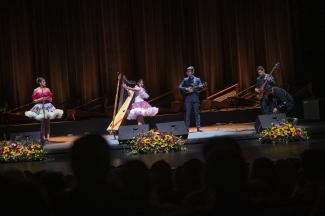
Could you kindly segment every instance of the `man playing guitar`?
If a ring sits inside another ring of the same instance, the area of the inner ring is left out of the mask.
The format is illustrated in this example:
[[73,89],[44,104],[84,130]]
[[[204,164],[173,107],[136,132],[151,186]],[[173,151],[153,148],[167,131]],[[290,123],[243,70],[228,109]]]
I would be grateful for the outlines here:
[[[270,104],[268,100],[268,95],[266,94],[264,94],[264,86],[267,85],[276,86],[276,83],[272,75],[269,75],[265,73],[265,69],[261,66],[260,66],[256,69],[257,73],[258,71],[259,77],[257,77],[255,92],[259,95],[257,96],[260,100],[260,103],[263,115],[264,114],[268,114],[272,113],[271,110]],[[274,68],[272,71],[273,72]]]
[[190,118],[192,107],[193,107],[195,114],[196,124],[197,130],[198,132],[202,132],[202,130],[200,124],[200,115],[199,110],[200,102],[198,92],[204,86],[201,81],[200,78],[194,76],[194,74],[195,70],[193,66],[189,66],[187,69],[186,73],[188,77],[185,78],[179,86],[178,89],[183,92],[187,93],[186,96],[185,100],[186,114],[185,123],[187,127],[188,130],[190,126]]

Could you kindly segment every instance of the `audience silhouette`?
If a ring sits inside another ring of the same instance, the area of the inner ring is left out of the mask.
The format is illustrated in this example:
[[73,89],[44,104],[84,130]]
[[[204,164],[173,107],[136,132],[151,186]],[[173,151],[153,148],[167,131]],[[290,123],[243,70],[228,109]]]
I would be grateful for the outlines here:
[[109,177],[110,163],[110,149],[105,139],[99,135],[87,135],[80,138],[74,142],[70,152],[71,166],[78,183],[77,187],[73,189],[59,200],[56,204],[57,213],[60,215],[106,215],[127,214],[128,209],[124,207],[124,202],[126,197],[124,191],[119,186],[108,181]]
[[169,164],[162,160],[156,162],[149,168],[141,160],[131,160],[118,167],[111,166],[110,153],[110,147],[104,138],[99,135],[87,135],[75,140],[70,152],[70,161],[74,175],[66,175],[56,172],[42,171],[35,173],[27,171],[10,170],[0,175],[0,184],[3,185],[0,198],[0,207],[2,215],[17,215],[21,214],[36,215],[200,215],[316,215],[325,215],[325,151],[318,149],[308,149],[303,151],[299,158],[292,158],[273,161],[265,157],[256,158],[250,164],[246,163],[242,155],[241,149],[237,142],[227,137],[216,137],[209,140],[205,145],[202,152],[204,160],[192,159],[175,168],[171,168]]

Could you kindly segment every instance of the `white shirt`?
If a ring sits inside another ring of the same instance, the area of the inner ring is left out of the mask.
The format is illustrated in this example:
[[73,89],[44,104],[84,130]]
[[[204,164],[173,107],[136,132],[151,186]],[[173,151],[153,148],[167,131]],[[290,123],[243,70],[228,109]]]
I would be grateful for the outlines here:
[[140,90],[138,91],[136,91],[135,94],[135,102],[134,100],[135,104],[137,102],[145,101],[143,100],[149,98],[149,96],[146,92],[145,89],[136,85],[135,88],[136,89]]

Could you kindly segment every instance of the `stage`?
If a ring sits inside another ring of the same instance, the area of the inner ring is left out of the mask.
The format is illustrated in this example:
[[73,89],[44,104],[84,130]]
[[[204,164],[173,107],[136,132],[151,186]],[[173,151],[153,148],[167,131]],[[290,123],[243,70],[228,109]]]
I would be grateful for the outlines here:
[[[149,167],[158,160],[165,160],[173,168],[182,165],[187,161],[191,159],[196,158],[203,160],[202,150],[205,141],[212,137],[219,136],[228,136],[236,140],[240,145],[242,149],[242,153],[244,158],[248,163],[258,157],[266,157],[275,160],[285,158],[295,158],[299,157],[300,153],[306,149],[311,148],[318,148],[325,149],[324,141],[325,139],[325,123],[320,121],[318,122],[308,122],[300,121],[297,125],[307,129],[310,134],[310,140],[306,141],[298,141],[285,144],[261,144],[258,140],[259,136],[254,129],[255,122],[241,123],[218,123],[208,126],[202,126],[203,132],[197,132],[195,127],[191,127],[185,145],[188,150],[180,152],[162,153],[143,155],[127,155],[129,150],[127,145],[120,145],[117,138],[107,132],[101,135],[106,139],[112,150],[111,156],[112,160],[111,165],[116,166],[122,165],[129,160],[135,159],[143,161]],[[75,135],[57,136],[51,138],[51,143],[45,145],[44,148],[48,153],[49,157],[47,161],[20,163],[4,164],[0,164],[0,172],[4,172],[11,169],[17,169],[23,171],[27,170],[34,172],[45,170],[57,172],[61,172],[65,174],[73,174],[69,165],[69,150],[75,140],[83,135]]]
[[[69,164],[69,151],[74,141],[85,134],[101,134],[107,141],[112,150],[112,166],[118,166],[124,164],[126,161],[134,159],[142,160],[149,167],[158,160],[164,160],[174,168],[193,158],[197,158],[203,160],[202,151],[205,141],[212,137],[219,136],[228,136],[236,140],[241,146],[244,158],[248,163],[258,157],[267,157],[273,160],[284,158],[298,157],[301,152],[308,148],[325,148],[324,142],[325,138],[325,123],[320,121],[311,122],[299,120],[298,125],[305,128],[309,131],[311,138],[309,141],[291,142],[287,144],[280,144],[272,145],[259,143],[258,139],[260,136],[256,131],[254,127],[257,117],[261,114],[259,108],[245,107],[241,107],[236,109],[231,108],[212,111],[203,111],[201,114],[201,123],[203,132],[196,132],[194,113],[191,117],[191,125],[185,145],[188,150],[180,152],[150,154],[146,155],[127,155],[129,150],[127,145],[123,145],[119,144],[118,137],[106,131],[111,119],[107,118],[97,119],[89,119],[73,121],[55,121],[51,122],[51,143],[44,145],[44,149],[48,152],[49,159],[47,161],[5,164],[0,164],[0,173],[10,169],[27,170],[34,172],[45,170],[61,172],[65,174],[72,174]],[[37,122],[30,124],[7,125],[1,127],[1,134],[6,134],[8,138],[11,133],[22,134],[22,137],[31,132],[40,131],[40,124]],[[153,117],[145,118],[145,122],[149,125],[150,128],[155,128],[156,123],[162,123],[178,121],[184,121],[184,113],[171,113]],[[136,121],[127,121],[127,125],[136,125]]]

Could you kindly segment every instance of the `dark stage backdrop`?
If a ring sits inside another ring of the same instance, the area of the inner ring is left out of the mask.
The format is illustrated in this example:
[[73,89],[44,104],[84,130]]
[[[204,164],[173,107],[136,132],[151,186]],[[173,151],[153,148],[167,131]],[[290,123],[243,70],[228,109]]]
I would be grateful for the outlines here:
[[[298,51],[301,56],[304,51],[294,42],[308,41],[308,37],[302,39],[296,36],[300,32],[297,28],[300,18],[299,11],[293,14],[300,5],[294,4],[289,0],[134,0],[12,0],[0,2],[0,76],[0,101],[8,101],[10,109],[31,102],[31,95],[36,85],[35,80],[38,75],[47,79],[47,84],[54,94],[53,104],[58,104],[79,96],[84,103],[105,94],[109,94],[109,104],[113,104],[116,92],[117,72],[122,72],[130,79],[145,78],[148,93],[153,98],[177,87],[185,76],[185,68],[191,65],[195,66],[197,76],[208,83],[211,94],[237,83],[241,91],[255,84],[257,74],[255,68],[262,64],[269,72],[278,61],[282,65],[273,74],[280,85],[295,80],[295,61],[301,61],[293,51]],[[300,81],[305,78],[300,74]]]

